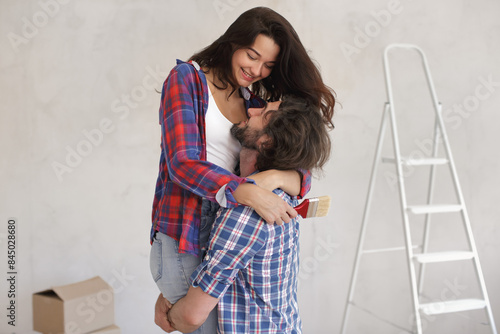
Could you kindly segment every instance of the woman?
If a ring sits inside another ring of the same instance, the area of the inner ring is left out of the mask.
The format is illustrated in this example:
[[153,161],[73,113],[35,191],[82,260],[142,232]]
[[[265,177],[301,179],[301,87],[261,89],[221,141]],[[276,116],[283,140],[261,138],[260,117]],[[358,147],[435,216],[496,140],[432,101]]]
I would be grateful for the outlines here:
[[[310,173],[306,172],[272,170],[252,176],[253,181],[236,175],[234,171],[239,151],[239,144],[230,135],[229,129],[234,124],[246,121],[248,107],[262,107],[265,103],[255,93],[269,100],[276,100],[288,93],[304,97],[320,108],[325,123],[333,128],[332,118],[335,100],[331,91],[322,81],[318,70],[309,57],[290,23],[280,15],[270,9],[259,7],[243,13],[220,38],[200,52],[192,56],[187,64],[179,61],[165,82],[161,96],[160,119],[162,130],[162,151],[160,159],[160,168],[153,207],[151,237],[152,242],[151,259],[151,269],[154,279],[165,297],[173,303],[186,294],[189,287],[189,277],[200,262],[215,214],[219,206],[232,207],[241,204],[251,206],[269,223],[287,222],[298,213],[270,190],[281,188],[290,194],[304,196],[310,188]],[[217,320],[215,312],[196,333],[214,333]],[[254,93],[249,90],[250,85]]]

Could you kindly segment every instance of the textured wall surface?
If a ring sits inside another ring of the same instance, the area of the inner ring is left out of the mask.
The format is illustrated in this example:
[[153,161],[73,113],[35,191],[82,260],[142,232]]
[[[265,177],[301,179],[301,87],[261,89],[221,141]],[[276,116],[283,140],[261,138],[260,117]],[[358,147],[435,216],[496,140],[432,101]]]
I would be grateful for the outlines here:
[[[283,1],[199,0],[180,1],[58,0],[20,1],[0,0],[0,219],[0,275],[7,275],[8,218],[17,218],[17,245],[16,327],[8,326],[8,281],[0,279],[0,333],[32,333],[31,293],[51,287],[100,275],[114,287],[116,295],[116,322],[124,333],[161,333],[153,322],[153,305],[158,292],[149,272],[149,243],[150,215],[159,154],[158,92],[176,58],[185,59],[218,37],[241,12],[260,4],[277,10],[293,24],[311,56],[319,63],[325,82],[336,90],[340,104],[335,117],[333,155],[321,178],[314,181],[311,195],[330,195],[333,201],[329,216],[302,223],[301,242],[300,302],[304,333],[339,333],[352,269],[381,116],[386,97],[382,60],[383,47],[391,43],[414,43],[426,52],[443,113],[496,320],[500,321],[499,219],[498,194],[500,159],[497,148],[500,98],[500,3],[494,0],[426,1],[394,0]],[[413,321],[405,254],[398,252],[363,256],[355,301],[368,312],[353,310],[349,324],[349,333],[406,333]],[[395,91],[402,149],[408,154],[426,154],[432,130],[432,107],[416,54],[403,51],[392,54]],[[380,166],[366,244],[370,248],[399,246],[403,243],[398,194],[394,181],[394,166]],[[477,295],[477,285],[470,264],[428,266],[425,295],[432,300],[455,299]],[[483,310],[423,319],[426,333],[490,333]],[[431,230],[431,249],[467,248],[459,215],[436,215]],[[422,203],[425,199],[428,169],[405,170],[409,202]],[[439,171],[435,201],[456,201],[446,169]],[[413,222],[415,244],[421,239],[422,218]],[[383,152],[390,154],[392,148],[388,140]]]

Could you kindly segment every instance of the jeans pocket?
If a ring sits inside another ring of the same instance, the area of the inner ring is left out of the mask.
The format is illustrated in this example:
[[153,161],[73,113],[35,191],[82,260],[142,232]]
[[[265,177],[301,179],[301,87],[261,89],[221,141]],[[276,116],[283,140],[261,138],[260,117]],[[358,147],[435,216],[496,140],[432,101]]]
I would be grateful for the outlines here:
[[161,279],[162,275],[162,245],[161,241],[155,238],[151,247],[150,258],[150,268],[152,276],[155,282],[157,282]]
[[214,220],[215,222],[215,216],[202,216],[201,218],[200,227],[199,229],[201,233],[201,231],[205,231],[207,229],[211,229],[211,225],[212,227]]
[[213,202],[211,202],[207,199],[203,199],[202,204],[201,216],[200,231],[206,230],[207,229],[211,230],[212,225],[215,220],[217,212],[220,207],[217,203]]

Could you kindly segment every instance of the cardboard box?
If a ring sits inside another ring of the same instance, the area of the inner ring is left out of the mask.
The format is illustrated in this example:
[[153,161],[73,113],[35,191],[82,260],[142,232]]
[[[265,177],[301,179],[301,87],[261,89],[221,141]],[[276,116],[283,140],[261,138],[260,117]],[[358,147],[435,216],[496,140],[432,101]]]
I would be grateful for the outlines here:
[[108,327],[107,327],[97,331],[92,332],[89,334],[121,334],[121,331],[119,327],[115,325],[113,325]]
[[33,330],[48,334],[82,334],[92,332],[114,325],[114,295],[112,287],[99,277],[95,277],[88,280],[68,285],[60,286],[33,294]]

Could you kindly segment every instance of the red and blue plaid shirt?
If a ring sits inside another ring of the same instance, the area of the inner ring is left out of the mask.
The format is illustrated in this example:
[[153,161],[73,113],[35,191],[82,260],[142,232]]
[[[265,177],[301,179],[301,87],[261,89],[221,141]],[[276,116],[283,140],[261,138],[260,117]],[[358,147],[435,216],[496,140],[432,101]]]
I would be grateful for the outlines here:
[[[177,60],[177,66],[173,68],[163,85],[159,114],[161,129],[161,148],[160,163],[153,204],[152,217],[151,241],[157,230],[179,241],[179,252],[197,255],[199,251],[199,227],[201,219],[201,202],[203,198],[216,202],[216,196],[221,188],[225,186],[225,206],[230,208],[238,205],[232,194],[239,184],[254,181],[239,177],[220,167],[207,161],[205,129],[205,116],[208,105],[208,88],[205,75],[196,63],[188,63]],[[247,89],[244,93],[246,108],[261,107],[266,103]],[[311,182],[310,173],[302,171],[304,174],[301,193],[302,197],[309,191]]]
[[[218,308],[218,333],[268,333],[301,333],[301,323],[298,306],[297,291],[299,264],[299,217],[293,219],[290,223],[279,226],[268,224],[251,208],[243,206],[230,209],[221,209],[212,228],[207,253],[201,263],[191,276],[192,285],[200,288],[211,296],[219,299]],[[297,200],[289,196],[281,190],[274,190],[292,206],[297,204]]]

